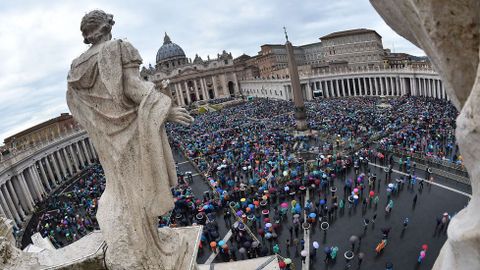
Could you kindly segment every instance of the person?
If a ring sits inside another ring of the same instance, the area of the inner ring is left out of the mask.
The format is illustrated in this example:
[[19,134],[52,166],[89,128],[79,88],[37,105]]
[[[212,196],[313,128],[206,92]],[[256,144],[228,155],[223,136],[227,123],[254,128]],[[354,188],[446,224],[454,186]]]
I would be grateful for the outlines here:
[[277,243],[273,246],[273,250],[272,248],[274,254],[278,254],[280,251],[279,245]]
[[410,218],[406,217],[403,222],[403,229],[404,231],[407,227],[409,223],[409,219]]
[[358,267],[360,267],[363,261],[363,259],[365,255],[363,252],[359,252],[358,255]]
[[[101,198],[96,217],[109,248],[106,253],[106,261],[110,268],[119,268],[140,269],[146,262],[151,267],[160,267],[174,269],[175,265],[165,265],[168,260],[163,258],[175,253],[183,254],[187,247],[178,232],[157,232],[158,217],[165,214],[174,208],[174,201],[169,187],[177,184],[175,165],[165,129],[165,122],[169,121],[187,125],[192,123],[193,119],[184,108],[174,106],[170,97],[157,90],[153,84],[140,78],[139,70],[142,60],[137,50],[127,41],[120,39],[112,40],[111,30],[114,23],[113,16],[100,10],[95,10],[86,14],[82,19],[80,27],[85,44],[91,44],[88,50],[72,61],[68,77],[67,104],[75,120],[88,132],[89,138],[95,148],[106,174],[106,188]],[[119,250],[132,250],[127,259]],[[161,88],[166,90],[169,82],[162,82]]]
[[377,213],[375,213],[372,218],[372,223],[375,223],[375,221],[377,217]]

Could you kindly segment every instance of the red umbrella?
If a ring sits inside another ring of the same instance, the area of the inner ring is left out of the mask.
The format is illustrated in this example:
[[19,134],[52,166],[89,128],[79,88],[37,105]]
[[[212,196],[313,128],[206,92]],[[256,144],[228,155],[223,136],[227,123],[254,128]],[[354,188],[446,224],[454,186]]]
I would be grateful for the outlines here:
[[282,269],[286,268],[286,263],[283,261],[279,261],[279,267]]
[[428,246],[427,244],[423,244],[422,247],[422,248],[425,252],[426,250],[427,252]]

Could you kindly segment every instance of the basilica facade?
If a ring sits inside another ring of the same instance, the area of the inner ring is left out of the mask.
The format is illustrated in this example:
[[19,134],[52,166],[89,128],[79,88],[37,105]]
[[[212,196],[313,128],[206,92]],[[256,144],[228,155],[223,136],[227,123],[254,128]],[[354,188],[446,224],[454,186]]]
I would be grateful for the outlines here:
[[213,59],[208,58],[204,60],[200,56],[196,55],[193,61],[187,57],[182,48],[178,45],[172,42],[169,36],[165,33],[164,42],[158,51],[156,57],[156,67],[142,68],[141,75],[143,79],[153,82],[158,87],[163,80],[170,80],[168,95],[180,106],[187,106],[197,101],[206,101],[214,99],[240,96],[239,79],[237,75],[244,76],[249,73],[248,69],[255,69],[248,56],[244,55],[234,60],[232,54],[225,51],[219,54]]

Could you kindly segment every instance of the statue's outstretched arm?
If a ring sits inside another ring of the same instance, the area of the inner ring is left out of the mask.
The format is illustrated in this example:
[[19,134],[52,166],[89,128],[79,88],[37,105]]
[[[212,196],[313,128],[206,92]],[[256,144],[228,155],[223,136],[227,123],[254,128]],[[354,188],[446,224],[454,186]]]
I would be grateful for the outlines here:
[[[150,82],[146,82],[140,78],[138,68],[126,68],[123,73],[124,77],[124,91],[126,96],[136,104],[140,104],[143,99],[154,89],[154,85]],[[169,112],[169,114],[167,117],[167,121],[178,123],[187,126],[194,122],[194,118],[190,116],[187,110],[181,107],[172,107]],[[167,87],[164,83],[163,87]]]

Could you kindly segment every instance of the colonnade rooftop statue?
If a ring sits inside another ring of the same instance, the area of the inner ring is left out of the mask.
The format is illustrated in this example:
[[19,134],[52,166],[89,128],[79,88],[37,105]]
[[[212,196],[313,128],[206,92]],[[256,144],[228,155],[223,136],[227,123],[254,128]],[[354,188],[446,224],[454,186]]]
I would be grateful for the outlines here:
[[[139,65],[143,62],[138,52],[129,42],[119,39],[112,40],[111,30],[114,23],[112,15],[99,10],[94,10],[83,17],[80,28],[86,44],[91,44],[89,49],[73,61],[68,76],[67,102],[73,116],[87,131],[98,153],[99,159],[105,171],[107,181],[105,190],[99,202],[97,217],[102,233],[108,247],[106,258],[108,269],[180,269],[187,247],[187,242],[177,233],[172,230],[158,230],[158,217],[173,209],[174,205],[170,189],[177,181],[175,166],[164,125],[167,120],[186,125],[192,123],[193,119],[184,108],[173,106],[171,98],[155,89],[153,84],[142,80],[139,75]],[[169,83],[163,83],[164,89]]]

